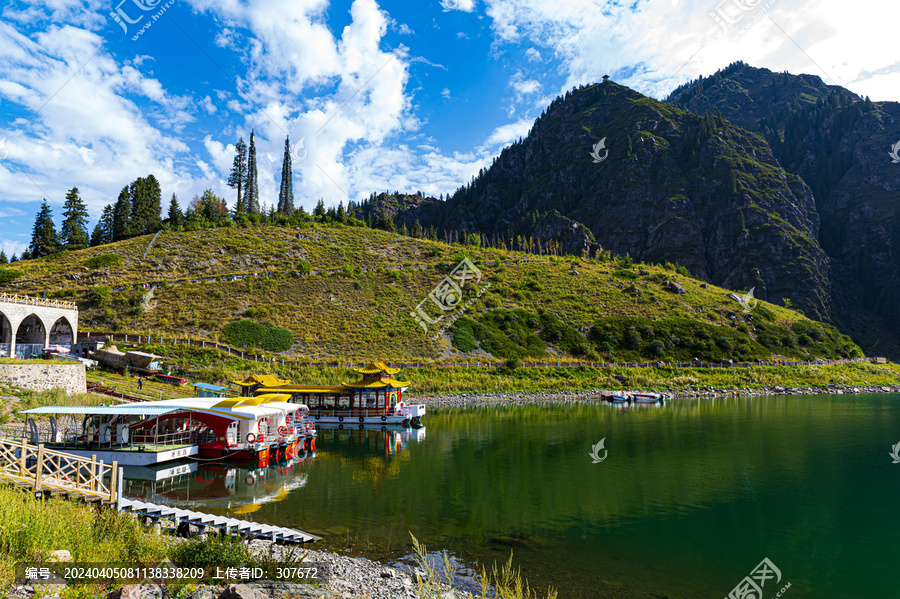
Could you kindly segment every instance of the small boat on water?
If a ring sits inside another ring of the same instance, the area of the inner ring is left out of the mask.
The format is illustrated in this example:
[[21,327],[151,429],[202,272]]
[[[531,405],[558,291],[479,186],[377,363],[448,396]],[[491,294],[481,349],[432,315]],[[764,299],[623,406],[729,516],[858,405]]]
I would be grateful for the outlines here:
[[312,385],[292,385],[272,375],[253,375],[233,383],[242,387],[244,396],[263,394],[289,394],[292,402],[298,402],[308,406],[311,420],[317,425],[335,425],[339,428],[397,425],[407,428],[420,426],[426,411],[426,405],[405,403],[402,396],[411,383],[391,378],[400,370],[391,368],[382,362],[373,362],[364,367],[352,369],[363,376],[361,380],[334,386]]
[[632,397],[627,392],[603,392],[601,395],[601,400],[613,404],[628,404],[632,403]]
[[[182,458],[243,462],[264,466],[270,462],[293,458],[298,452],[315,451],[316,433],[312,424],[306,420],[309,410],[305,405],[287,402],[291,396],[284,394],[266,394],[255,397],[229,398],[191,398],[144,402],[114,406],[65,406],[36,408],[22,413],[64,415],[62,424],[51,416],[50,429],[42,435],[32,419],[28,419],[33,443],[46,443],[48,447],[78,454],[93,455],[125,465],[148,465]],[[83,416],[80,423],[73,415]]]
[[635,403],[644,404],[656,404],[664,401],[664,395],[659,393],[649,392],[629,392],[630,395]]

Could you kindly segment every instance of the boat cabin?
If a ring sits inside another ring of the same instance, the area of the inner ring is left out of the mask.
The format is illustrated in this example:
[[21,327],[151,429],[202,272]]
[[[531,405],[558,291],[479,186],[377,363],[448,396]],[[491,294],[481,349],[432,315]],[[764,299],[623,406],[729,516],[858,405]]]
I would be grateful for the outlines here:
[[[363,377],[359,380],[334,386],[316,385],[297,385],[283,384],[276,386],[255,386],[255,394],[290,394],[292,402],[298,402],[308,406],[312,418],[319,424],[354,422],[361,424],[418,424],[425,411],[425,406],[405,404],[403,394],[411,383],[393,378],[399,371],[379,361],[352,370]],[[237,384],[249,388],[261,375],[254,375],[243,381],[233,381]]]

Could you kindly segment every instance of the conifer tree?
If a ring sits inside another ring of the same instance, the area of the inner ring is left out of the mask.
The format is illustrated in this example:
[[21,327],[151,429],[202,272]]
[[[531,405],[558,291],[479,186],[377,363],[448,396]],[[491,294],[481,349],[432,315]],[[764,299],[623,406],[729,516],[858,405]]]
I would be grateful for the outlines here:
[[9,262],[6,255],[4,250],[0,249],[0,265],[5,265]]
[[245,181],[245,186],[244,207],[248,214],[253,214],[258,213],[260,209],[259,202],[258,177],[257,169],[255,139],[255,131],[252,129],[250,140]]
[[184,225],[184,216],[179,205],[176,194],[173,193],[167,215],[167,221],[170,227],[179,227]]
[[337,209],[335,218],[337,222],[344,223],[347,219],[347,214],[345,211],[342,200],[340,201]]
[[73,187],[67,194],[64,206],[64,218],[61,229],[60,241],[62,246],[68,250],[75,250],[87,248],[89,241],[87,229],[88,211],[79,194],[77,187]]
[[132,210],[130,222],[131,234],[133,236],[155,233],[161,228],[161,187],[154,175],[150,174],[146,177],[136,179],[129,187],[129,192],[132,204]]
[[52,212],[46,200],[44,200],[40,209],[37,214],[33,228],[31,243],[28,250],[30,257],[37,258],[57,252],[59,248],[58,238],[52,218]]
[[245,188],[247,172],[247,147],[241,136],[235,147],[235,155],[232,168],[227,184],[232,188],[237,190],[237,197],[235,207],[235,214],[243,213],[247,212],[244,200]]
[[103,210],[98,225],[101,230],[101,235],[99,245],[110,243],[114,242],[115,218],[115,209],[113,205],[106,205]]
[[286,137],[281,178],[281,184],[278,201],[278,212],[287,216],[292,216],[294,209],[294,201],[292,183],[292,168],[289,137]]
[[325,216],[326,212],[323,199],[320,198],[313,212],[313,216],[320,220],[322,220]]
[[96,247],[104,243],[103,238],[103,230],[101,224],[98,222],[92,231],[89,243],[89,247]]
[[132,236],[131,218],[132,212],[131,192],[130,186],[126,186],[121,190],[113,210],[113,218],[112,241],[117,241],[126,239]]

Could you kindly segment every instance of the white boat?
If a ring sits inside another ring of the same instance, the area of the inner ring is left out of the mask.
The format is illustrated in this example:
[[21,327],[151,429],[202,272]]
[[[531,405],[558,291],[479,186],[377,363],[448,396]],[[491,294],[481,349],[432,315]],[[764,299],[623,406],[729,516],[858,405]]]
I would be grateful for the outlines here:
[[642,403],[655,404],[664,400],[663,394],[651,392],[629,392],[629,394],[636,403]]

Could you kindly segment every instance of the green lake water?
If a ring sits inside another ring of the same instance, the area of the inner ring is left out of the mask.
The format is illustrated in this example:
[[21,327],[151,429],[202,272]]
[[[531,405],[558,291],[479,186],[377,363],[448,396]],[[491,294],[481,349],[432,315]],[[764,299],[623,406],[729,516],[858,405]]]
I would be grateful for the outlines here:
[[[459,410],[428,413],[422,438],[371,431],[321,431],[316,456],[272,474],[264,496],[278,493],[282,481],[303,480],[277,497],[248,507],[238,495],[206,501],[195,488],[193,507],[221,513],[247,514],[255,521],[295,527],[324,536],[326,547],[352,546],[356,553],[393,561],[410,552],[410,531],[430,548],[448,550],[462,564],[503,562],[511,555],[533,586],[554,585],[562,598],[665,597],[671,599],[724,597],[766,557],[781,571],[782,579],[765,583],[763,597],[770,599],[788,582],[787,599],[893,599],[899,595],[900,465],[892,463],[891,447],[900,441],[900,395],[840,395],[673,401],[664,406],[632,409],[588,405]],[[604,438],[607,459],[595,464],[588,452]],[[245,471],[229,475],[244,483]],[[176,493],[175,503],[189,499]]]

